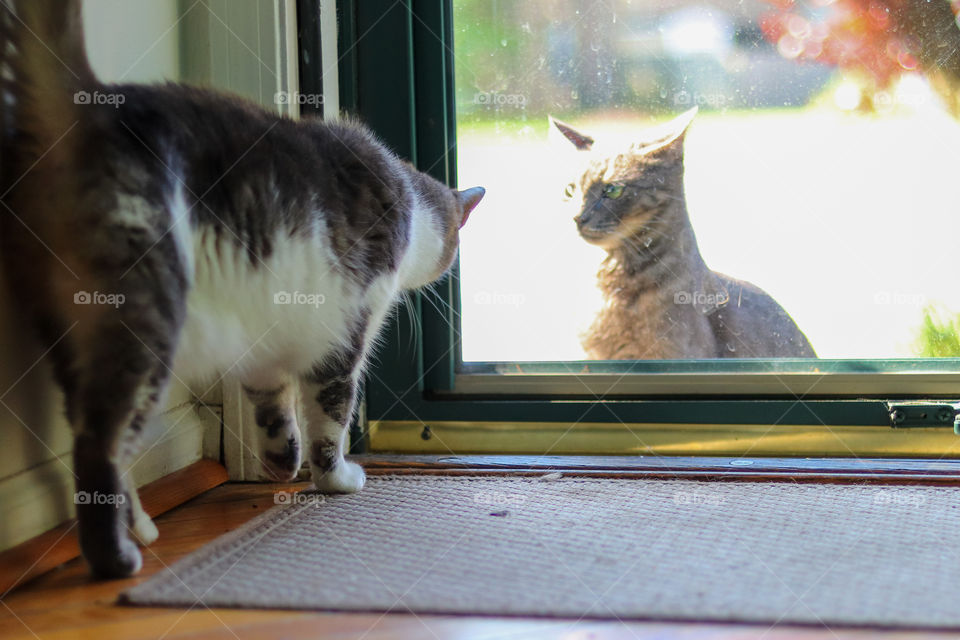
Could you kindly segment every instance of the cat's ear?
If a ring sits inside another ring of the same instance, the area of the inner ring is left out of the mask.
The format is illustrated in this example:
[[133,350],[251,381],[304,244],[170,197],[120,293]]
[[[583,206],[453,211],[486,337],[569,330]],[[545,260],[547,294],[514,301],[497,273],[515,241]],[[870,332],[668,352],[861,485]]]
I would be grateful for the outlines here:
[[667,137],[667,142],[671,142],[684,136],[698,112],[698,106],[695,106],[664,125],[664,129]]
[[694,107],[668,122],[650,129],[646,133],[643,138],[632,145],[635,152],[646,155],[654,153],[681,152],[685,135],[698,111],[698,106]]
[[461,228],[465,225],[468,218],[473,209],[477,206],[485,194],[485,189],[481,187],[474,187],[461,191],[454,191],[455,195],[463,212],[459,226]]
[[571,126],[556,119],[548,115],[549,122],[558,130],[562,133],[564,137],[574,145],[578,150],[585,151],[589,151],[595,142],[593,138],[585,134],[578,131]]

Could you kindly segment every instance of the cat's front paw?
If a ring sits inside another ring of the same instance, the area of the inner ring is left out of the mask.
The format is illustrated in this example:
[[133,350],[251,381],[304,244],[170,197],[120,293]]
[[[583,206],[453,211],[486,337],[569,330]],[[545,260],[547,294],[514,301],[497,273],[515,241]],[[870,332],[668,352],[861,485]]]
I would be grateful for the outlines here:
[[341,494],[354,493],[362,489],[365,483],[365,472],[361,466],[353,462],[342,460],[331,469],[326,471],[321,471],[318,467],[311,465],[314,483],[318,491],[327,494]]
[[157,527],[150,517],[146,513],[142,511],[136,515],[132,530],[133,534],[141,545],[146,546],[150,545],[158,538],[159,534]]

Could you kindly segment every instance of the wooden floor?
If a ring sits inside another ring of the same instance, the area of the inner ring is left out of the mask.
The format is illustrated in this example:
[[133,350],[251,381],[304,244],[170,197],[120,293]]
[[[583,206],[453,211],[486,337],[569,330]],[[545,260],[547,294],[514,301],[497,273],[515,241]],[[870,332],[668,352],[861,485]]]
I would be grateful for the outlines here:
[[402,614],[386,615],[204,609],[187,610],[119,607],[114,604],[118,593],[209,541],[273,506],[274,491],[293,486],[236,484],[219,487],[156,519],[161,538],[144,552],[145,566],[140,576],[126,581],[91,582],[81,561],[76,559],[16,590],[0,600],[0,638],[131,640],[187,638],[325,638],[373,640],[387,638],[479,638],[650,639],[746,640],[751,638],[773,640],[788,638],[814,639],[958,637],[954,634],[904,633],[883,633],[872,630],[850,630],[731,625],[600,622],[593,621],[480,618]]

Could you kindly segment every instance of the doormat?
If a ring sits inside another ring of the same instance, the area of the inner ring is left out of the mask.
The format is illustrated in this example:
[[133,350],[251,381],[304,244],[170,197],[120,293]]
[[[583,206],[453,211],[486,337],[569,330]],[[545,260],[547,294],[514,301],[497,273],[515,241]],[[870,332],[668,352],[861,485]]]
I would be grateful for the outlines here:
[[551,475],[540,478],[512,477],[374,476],[360,493],[348,496],[323,496],[306,491],[213,542],[123,594],[120,601],[139,605],[304,609],[311,610],[658,620],[723,621],[960,629],[960,550],[952,542],[960,527],[960,487],[938,487],[582,478]]

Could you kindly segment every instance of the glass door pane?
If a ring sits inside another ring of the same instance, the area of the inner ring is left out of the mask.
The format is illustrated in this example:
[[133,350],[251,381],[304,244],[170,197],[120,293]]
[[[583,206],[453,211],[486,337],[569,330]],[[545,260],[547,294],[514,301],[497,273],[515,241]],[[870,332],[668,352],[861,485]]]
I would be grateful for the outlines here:
[[[960,232],[956,179],[960,150],[960,126],[949,110],[950,84],[923,67],[923,32],[897,41],[887,35],[916,18],[886,11],[901,4],[845,0],[789,5],[753,1],[583,0],[454,0],[459,185],[485,185],[488,195],[463,232],[461,254],[462,357],[464,361],[561,361],[603,358],[699,359],[807,356],[803,335],[820,358],[878,359],[960,355],[957,327],[960,291],[953,249]],[[949,3],[937,2],[939,13],[930,20],[954,20]]]

